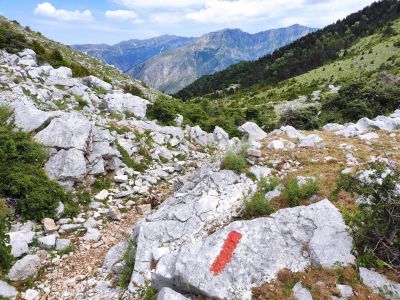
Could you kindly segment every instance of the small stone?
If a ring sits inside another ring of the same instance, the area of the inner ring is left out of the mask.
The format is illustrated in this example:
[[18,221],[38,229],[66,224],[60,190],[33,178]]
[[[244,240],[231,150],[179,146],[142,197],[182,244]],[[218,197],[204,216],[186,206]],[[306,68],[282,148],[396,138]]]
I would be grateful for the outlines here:
[[42,263],[46,260],[48,256],[48,252],[45,250],[38,250],[36,253],[36,254],[40,259],[41,263]]
[[57,235],[54,234],[50,235],[38,238],[38,244],[41,248],[49,250],[55,248],[56,240],[56,236]]
[[0,280],[0,298],[3,299],[12,300],[16,299],[18,293],[16,289],[12,286],[5,282]]
[[126,175],[116,175],[118,176],[114,176],[114,181],[117,183],[127,183],[128,181],[128,176]]
[[57,231],[59,227],[55,224],[54,220],[50,218],[44,218],[42,224],[43,222],[43,225],[45,232],[49,233]]
[[101,200],[100,201],[104,200],[108,198],[109,194],[108,190],[102,190],[102,191],[97,194],[96,194],[94,198],[97,200]]
[[24,299],[27,300],[39,300],[40,298],[40,292],[36,290],[30,289],[29,289],[25,292],[25,296]]
[[261,157],[261,151],[256,149],[248,149],[247,152],[248,155],[254,157]]
[[353,290],[351,286],[345,285],[337,284],[336,288],[340,291],[341,295],[341,297],[346,299],[350,297],[354,296]]
[[64,250],[70,246],[71,241],[68,239],[58,239],[56,243],[56,249],[57,251],[61,251]]
[[296,300],[313,300],[312,296],[310,292],[310,291],[302,286],[301,282],[298,282],[293,288],[293,290],[294,296]]
[[87,221],[86,219],[86,223],[85,221],[83,225],[86,229],[94,228],[97,227],[97,221],[92,217],[90,217]]
[[116,207],[110,207],[110,208],[107,215],[113,220],[116,221],[120,221],[121,219],[121,214],[118,208]]
[[145,216],[151,213],[151,205],[149,204],[144,204],[142,205],[138,205],[136,208],[137,212],[140,214]]
[[93,241],[98,242],[100,240],[101,236],[101,234],[99,230],[98,229],[90,228],[87,232],[85,236],[84,235],[83,240],[88,241]]

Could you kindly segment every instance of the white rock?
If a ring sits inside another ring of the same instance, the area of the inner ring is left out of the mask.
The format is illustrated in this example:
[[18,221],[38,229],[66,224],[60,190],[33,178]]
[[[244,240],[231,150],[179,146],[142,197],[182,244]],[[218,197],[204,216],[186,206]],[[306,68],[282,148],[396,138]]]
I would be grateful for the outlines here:
[[103,265],[102,270],[105,274],[111,272],[112,268],[114,265],[122,260],[124,255],[128,248],[128,242],[124,241],[119,243],[114,246],[107,252]]
[[[174,286],[181,291],[191,291],[195,290],[207,297],[223,299],[250,299],[249,294],[251,287],[262,285],[269,280],[273,280],[281,269],[286,268],[294,272],[302,271],[313,265],[331,268],[337,264],[346,265],[354,263],[355,259],[351,253],[352,249],[352,239],[340,213],[336,207],[326,199],[315,204],[280,210],[269,217],[246,221],[233,222],[222,229],[203,239],[184,245],[179,249],[161,258],[157,265],[153,281],[154,286],[158,289],[167,286]],[[234,251],[232,259],[218,275],[213,274],[210,269],[221,250],[226,239],[233,232],[239,233],[241,237]],[[308,251],[304,252],[305,246]]]
[[252,166],[249,170],[249,172],[256,176],[256,177],[259,181],[262,177],[267,177],[272,174],[272,169],[269,168],[264,166]]
[[362,267],[361,266],[360,270],[360,277],[362,282],[376,293],[380,294],[386,297],[386,298],[396,300],[400,299],[400,284],[387,279],[387,278],[380,274]]
[[279,140],[274,140],[270,142],[267,146],[267,148],[275,150],[283,150],[285,149],[285,145],[284,145],[283,141]]
[[36,275],[40,267],[41,262],[39,257],[36,255],[27,255],[15,263],[10,270],[7,276],[11,281],[21,281]]
[[60,150],[57,154],[52,156],[46,164],[45,167],[46,172],[51,179],[59,180],[64,181],[70,181],[74,182],[83,180],[86,174],[86,161],[83,152],[74,148],[67,150]]
[[25,296],[24,299],[27,300],[39,300],[40,298],[40,292],[36,290],[30,289],[29,289],[25,292]]
[[62,79],[67,78],[71,78],[72,76],[72,71],[70,68],[64,67],[59,67],[59,68],[51,70],[50,71],[50,76]]
[[187,298],[180,294],[169,288],[166,287],[161,289],[157,296],[157,300],[188,300],[191,298]]
[[49,250],[55,248],[56,244],[56,235],[54,234],[38,238],[38,243],[39,247],[43,248],[44,249]]
[[374,132],[369,132],[371,133],[362,134],[364,135],[359,135],[358,138],[362,140],[367,140],[378,139],[379,137],[379,135],[378,134]]
[[136,117],[141,119],[145,118],[147,106],[149,102],[137,96],[134,96],[130,94],[126,94],[118,92],[106,95],[103,102],[106,108],[111,114],[129,112],[127,113],[131,113]]
[[246,122],[246,123],[240,126],[239,129],[242,132],[246,133],[248,136],[250,141],[258,141],[262,140],[267,137],[267,133],[264,132],[256,123],[252,122]]
[[15,300],[18,294],[17,290],[12,286],[5,282],[0,280],[0,298],[8,300]]
[[323,141],[323,139],[319,136],[315,134],[311,134],[311,135],[301,138],[300,141],[299,147],[308,148],[315,147],[317,143],[319,143]]
[[309,290],[303,287],[301,283],[302,282],[297,282],[293,289],[294,296],[296,300],[313,300],[312,296]]
[[341,298],[348,299],[350,297],[354,296],[353,290],[351,286],[338,284],[337,283],[336,287],[340,292],[341,294]]
[[128,181],[129,180],[127,175],[118,175],[114,176],[114,181],[117,183],[127,183]]
[[94,198],[97,200],[104,200],[108,198],[109,194],[108,190],[103,190],[101,191],[97,194],[96,194]]
[[30,230],[20,230],[22,231],[10,232],[9,235],[10,236],[11,254],[16,258],[21,256],[24,254],[28,253],[29,249],[28,245],[32,242],[33,238],[36,234]]
[[101,235],[100,231],[94,228],[89,228],[87,231],[87,232],[83,238],[83,240],[88,241],[93,241],[97,242],[101,239]]
[[56,250],[59,251],[67,249],[69,246],[70,248],[71,241],[68,239],[57,239],[56,246]]

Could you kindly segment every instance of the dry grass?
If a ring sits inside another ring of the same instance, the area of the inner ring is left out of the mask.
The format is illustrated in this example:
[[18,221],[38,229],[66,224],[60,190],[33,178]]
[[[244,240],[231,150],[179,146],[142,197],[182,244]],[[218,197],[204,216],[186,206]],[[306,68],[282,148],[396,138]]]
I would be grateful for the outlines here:
[[[265,149],[263,156],[266,161],[280,160],[281,161],[276,168],[278,177],[284,178],[289,172],[296,176],[318,176],[321,182],[320,189],[317,195],[318,199],[331,198],[331,194],[335,189],[341,170],[347,167],[346,160],[346,154],[351,152],[358,162],[358,165],[352,166],[354,172],[364,167],[371,157],[387,157],[400,165],[400,137],[397,132],[395,137],[390,137],[388,132],[378,131],[379,139],[368,142],[355,138],[347,138],[342,136],[338,136],[330,132],[315,131],[313,132],[302,132],[307,135],[312,134],[316,134],[323,138],[325,147],[321,148],[317,147],[309,148],[296,148],[285,151]],[[355,198],[349,194],[344,192],[340,192],[335,202],[336,205],[350,209],[354,208]],[[279,197],[272,200],[272,204],[275,209],[287,208],[286,204]],[[278,138],[284,138],[296,143],[297,141],[281,135],[270,135],[264,142],[264,147],[271,141]],[[289,162],[299,162],[299,167],[292,166],[291,170],[285,170],[284,167]],[[351,145],[352,149],[340,148],[341,144]],[[335,161],[325,161],[325,157],[333,157]],[[312,203],[305,199],[302,204],[307,205]]]
[[311,268],[304,272],[294,273],[286,269],[281,270],[277,275],[277,279],[270,283],[264,285],[258,288],[253,288],[253,298],[259,300],[264,300],[268,299],[275,300],[290,300],[294,299],[292,288],[297,282],[301,281],[304,287],[308,289],[312,295],[313,299],[318,300],[330,300],[332,296],[341,297],[340,292],[336,287],[337,284],[343,284],[351,286],[353,288],[354,296],[349,298],[350,300],[363,299],[378,300],[382,299],[379,295],[375,294],[370,290],[360,283],[356,270],[352,267],[348,267],[344,268],[329,269],[317,268]]

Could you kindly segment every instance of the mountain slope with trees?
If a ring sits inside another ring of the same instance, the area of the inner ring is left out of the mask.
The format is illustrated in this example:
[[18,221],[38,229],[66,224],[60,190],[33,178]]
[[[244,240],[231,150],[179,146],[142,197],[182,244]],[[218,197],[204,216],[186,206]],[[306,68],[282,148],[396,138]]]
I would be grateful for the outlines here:
[[304,73],[346,55],[346,50],[356,43],[361,38],[372,34],[400,16],[400,2],[393,0],[385,0],[376,2],[360,11],[350,15],[344,19],[306,36],[254,62],[244,62],[232,66],[225,70],[212,75],[204,76],[176,94],[178,98],[187,99],[208,94],[225,89],[234,84],[240,84],[241,88],[249,87],[256,84],[267,85],[275,84],[279,82]]

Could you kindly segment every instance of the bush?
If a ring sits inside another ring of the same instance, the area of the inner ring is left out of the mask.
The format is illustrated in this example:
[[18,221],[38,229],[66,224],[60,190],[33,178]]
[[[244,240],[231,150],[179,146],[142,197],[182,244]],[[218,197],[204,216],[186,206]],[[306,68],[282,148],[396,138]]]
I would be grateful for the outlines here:
[[179,105],[177,101],[173,99],[164,96],[160,96],[152,105],[148,106],[146,115],[148,119],[154,120],[154,119],[158,120],[161,124],[166,125],[174,125],[175,121],[174,121],[178,114],[179,110]]
[[238,173],[242,173],[247,165],[247,162],[244,156],[232,150],[231,150],[226,153],[221,163],[221,169],[227,169],[232,170]]
[[66,64],[64,65],[70,68],[71,68],[72,73],[73,77],[86,77],[91,75],[91,74],[88,69],[87,69],[80,64],[78,63],[72,62],[74,63],[68,64],[70,65]]
[[274,190],[280,183],[280,179],[276,177],[271,177],[265,178],[267,177],[261,177],[259,182],[258,185],[259,190],[265,194],[269,192]]
[[127,289],[134,269],[135,258],[136,254],[136,247],[135,243],[131,240],[129,240],[128,245],[128,247],[123,257],[124,267],[121,273],[120,272],[120,277],[118,283],[122,288]]
[[400,85],[393,83],[386,83],[380,82],[373,84],[371,83],[359,82],[348,85],[342,88],[336,96],[326,99],[321,108],[321,123],[324,124],[330,122],[354,122],[363,117],[373,118],[379,115],[385,115],[392,112],[400,106]]
[[143,98],[144,98],[144,95],[141,89],[136,86],[132,84],[126,84],[123,86],[123,90],[125,93],[129,93],[135,96],[137,96]]
[[11,250],[11,246],[8,245],[9,241],[9,235],[7,234],[10,226],[8,219],[7,221],[8,208],[5,203],[4,199],[0,199],[0,276],[2,273],[6,273],[11,266],[12,260]]
[[319,125],[318,121],[317,114],[318,113],[316,108],[309,108],[305,109],[294,110],[290,109],[284,112],[279,121],[280,125],[290,125],[300,130],[311,130],[318,129]]
[[15,129],[13,126],[5,124],[9,110],[0,106],[0,196],[7,198],[11,198],[17,212],[24,218],[39,221],[45,217],[54,217],[59,201],[68,202],[70,196],[54,181],[50,180],[42,168],[47,160],[47,154],[41,145],[32,140],[31,136],[27,133]]
[[256,217],[265,216],[270,214],[274,212],[273,208],[271,206],[269,201],[266,201],[265,197],[265,193],[259,191],[249,200],[245,200],[244,205],[242,216],[247,219]]
[[296,177],[292,176],[288,176],[288,177],[284,179],[283,183],[282,196],[289,206],[292,207],[300,205],[302,200],[305,200],[309,198],[313,195],[317,193],[319,189],[319,179],[308,179],[306,183],[300,184],[299,183]]
[[357,209],[345,215],[346,222],[352,230],[354,241],[355,249],[358,255],[357,261],[360,266],[369,267],[379,267],[386,264],[398,272],[400,272],[400,229],[398,225],[400,224],[400,194],[399,190],[400,174],[400,170],[393,165],[381,163],[374,163],[369,165],[368,171],[359,173],[353,176],[347,175],[349,184],[342,186],[346,191],[359,196],[362,196],[362,200]]

